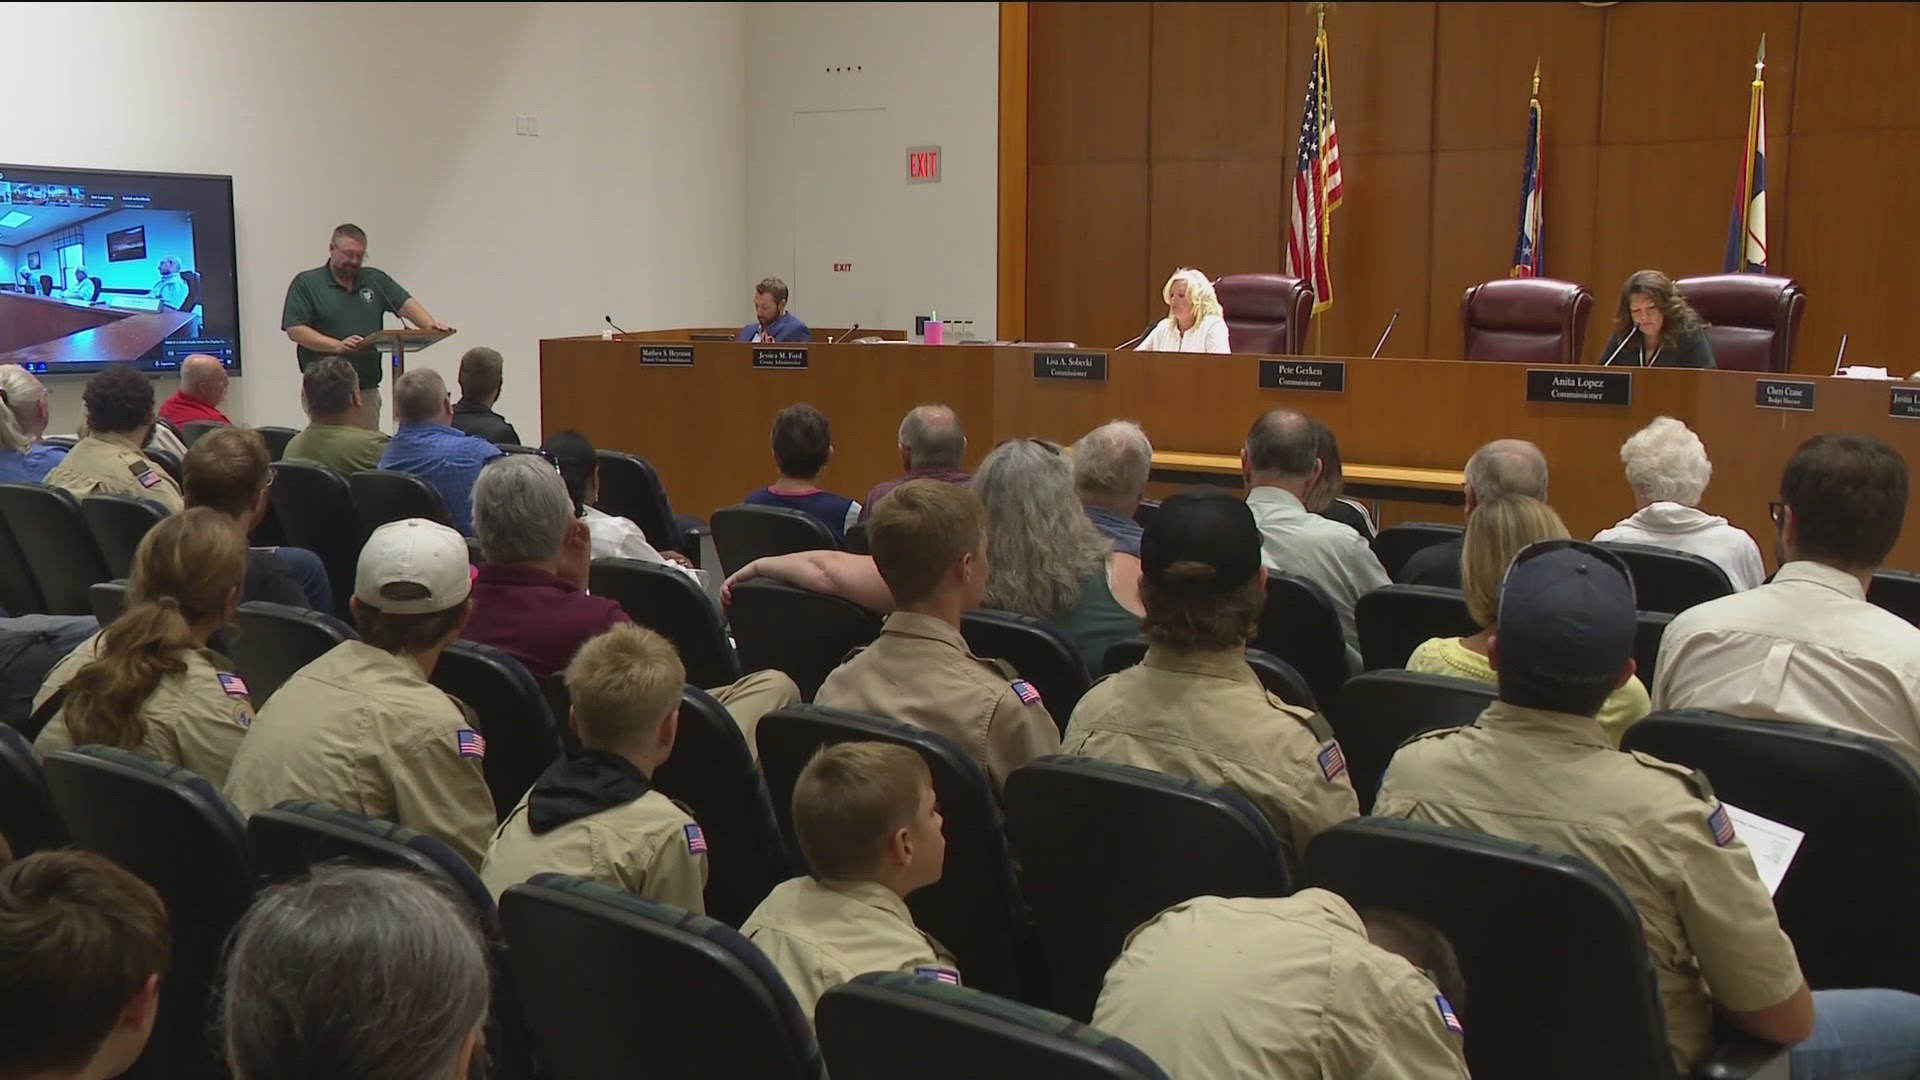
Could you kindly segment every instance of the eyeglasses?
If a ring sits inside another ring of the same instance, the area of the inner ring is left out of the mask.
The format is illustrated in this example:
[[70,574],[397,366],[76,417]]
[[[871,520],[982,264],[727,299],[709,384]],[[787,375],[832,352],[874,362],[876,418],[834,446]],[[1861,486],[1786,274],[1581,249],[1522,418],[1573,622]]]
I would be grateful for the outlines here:
[[1787,504],[1780,500],[1770,500],[1768,504],[1769,510],[1769,516],[1773,524],[1777,527],[1783,527]]

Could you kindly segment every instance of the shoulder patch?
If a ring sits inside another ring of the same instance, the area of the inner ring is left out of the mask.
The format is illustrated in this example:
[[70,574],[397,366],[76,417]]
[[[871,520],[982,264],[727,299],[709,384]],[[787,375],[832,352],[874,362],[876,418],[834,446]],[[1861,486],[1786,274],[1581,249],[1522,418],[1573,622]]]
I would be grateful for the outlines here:
[[1736,836],[1734,828],[1724,804],[1716,803],[1707,816],[1708,826],[1715,844],[1722,847],[1732,843]]
[[932,979],[945,984],[957,986],[962,985],[961,977],[957,971],[952,969],[938,966],[918,966],[913,969],[912,974],[917,977]]
[[1019,671],[1008,661],[998,658],[980,658],[983,662],[992,666],[1004,678],[1010,681],[1018,679],[1020,675]]
[[1464,1036],[1464,1029],[1452,1005],[1443,994],[1436,994],[1435,1003],[1443,1024],[1448,1031],[1457,1036]]
[[697,823],[689,823],[683,826],[683,830],[686,847],[689,855],[705,855],[708,851],[708,846],[701,828]]
[[1641,751],[1628,751],[1634,759],[1642,765],[1674,775],[1684,780],[1697,797],[1705,801],[1712,801],[1716,798],[1714,788],[1705,773],[1687,766],[1667,761]]
[[1041,696],[1038,690],[1030,683],[1023,679],[1015,678],[1010,685],[1014,692],[1024,705],[1035,705],[1041,703]]
[[132,477],[139,478],[152,471],[148,460],[142,456],[128,463],[129,472]]
[[237,675],[225,672],[218,672],[217,678],[223,691],[227,696],[237,698],[249,698],[249,690],[243,679]]
[[480,733],[472,729],[463,727],[456,732],[456,747],[460,756],[484,760],[486,749],[486,741]]
[[1326,780],[1332,781],[1347,771],[1347,762],[1337,741],[1330,740],[1325,742],[1315,757]]
[[251,711],[245,706],[241,706],[237,711],[234,720],[244,729],[250,729],[253,718]]
[[148,469],[143,472],[139,473],[137,477],[138,481],[143,487],[151,489],[160,485],[163,479],[156,470]]
[[1402,741],[1399,745],[1403,747],[1424,740],[1443,737],[1454,734],[1467,729],[1473,725],[1458,726],[1437,728],[1415,734]]
[[[1329,723],[1322,714],[1316,711],[1311,711],[1307,716],[1302,718],[1301,722],[1307,726],[1317,740],[1324,743],[1335,740],[1335,736]],[[1273,701],[1280,701],[1277,697]],[[1285,702],[1279,702],[1284,706]]]

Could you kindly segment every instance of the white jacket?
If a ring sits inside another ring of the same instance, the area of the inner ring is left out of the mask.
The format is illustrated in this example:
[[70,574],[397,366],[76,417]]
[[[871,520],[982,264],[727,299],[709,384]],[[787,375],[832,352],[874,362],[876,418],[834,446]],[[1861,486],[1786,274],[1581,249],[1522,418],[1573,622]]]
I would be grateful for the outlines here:
[[1624,542],[1660,546],[1705,557],[1723,567],[1736,591],[1743,591],[1761,585],[1766,577],[1758,545],[1746,531],[1730,525],[1725,518],[1707,514],[1699,509],[1668,501],[1652,503],[1594,537],[1595,542]]

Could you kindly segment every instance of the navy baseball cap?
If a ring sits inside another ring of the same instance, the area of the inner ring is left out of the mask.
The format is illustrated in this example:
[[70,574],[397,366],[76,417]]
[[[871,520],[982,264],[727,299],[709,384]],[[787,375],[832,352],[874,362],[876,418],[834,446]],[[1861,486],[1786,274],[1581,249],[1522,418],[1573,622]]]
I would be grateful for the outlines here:
[[[1261,566],[1261,536],[1250,509],[1243,500],[1220,487],[1204,486],[1182,490],[1163,501],[1144,528],[1141,543],[1142,574],[1155,586],[1162,589],[1224,594],[1241,588],[1258,574]],[[1211,580],[1168,582],[1167,569],[1177,562],[1195,562],[1214,568]]]
[[1633,651],[1637,619],[1636,600],[1630,572],[1616,556],[1590,543],[1556,538],[1531,545],[1516,554],[1503,583],[1497,620],[1498,663],[1500,670],[1528,677],[1532,681],[1573,690],[1612,690]]

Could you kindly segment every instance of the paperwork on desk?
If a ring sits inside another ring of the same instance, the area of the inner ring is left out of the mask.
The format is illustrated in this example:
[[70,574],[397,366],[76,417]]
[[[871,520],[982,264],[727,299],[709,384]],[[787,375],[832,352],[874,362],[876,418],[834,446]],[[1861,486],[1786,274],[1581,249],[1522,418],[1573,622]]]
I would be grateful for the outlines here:
[[1805,836],[1804,832],[1760,816],[1723,801],[1722,805],[1726,810],[1738,836],[1747,846],[1759,875],[1770,896],[1777,892]]

